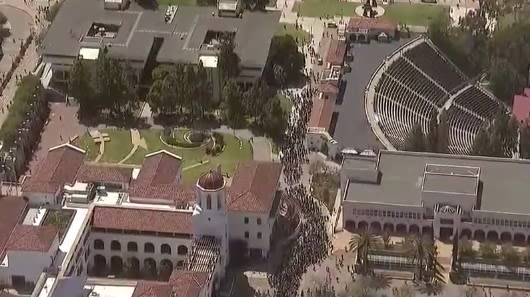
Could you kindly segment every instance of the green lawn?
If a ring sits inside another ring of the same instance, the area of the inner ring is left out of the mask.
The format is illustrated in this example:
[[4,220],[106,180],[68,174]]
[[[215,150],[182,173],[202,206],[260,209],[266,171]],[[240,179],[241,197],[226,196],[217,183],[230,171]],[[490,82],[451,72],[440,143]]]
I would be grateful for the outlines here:
[[[100,133],[107,133],[111,140],[105,143],[105,152],[100,160],[100,162],[116,163],[122,160],[129,153],[132,148],[130,130],[126,129],[100,129]],[[87,159],[91,161],[95,159],[99,153],[99,145],[95,144],[90,135],[87,133],[78,138],[75,142],[76,145],[86,150],[87,152]]]
[[[441,5],[435,5],[419,3],[418,4],[396,3],[385,7],[385,14],[383,17],[388,18],[398,23],[403,23],[410,25],[427,26],[432,19],[439,14],[448,14],[448,7]],[[299,12],[301,16],[318,17],[347,16],[356,16],[355,8],[361,4],[335,0],[305,0],[302,2],[296,2],[292,11]]]
[[60,241],[62,242],[63,237],[68,228],[71,219],[75,214],[76,211],[71,209],[63,209],[59,210],[48,210],[44,219],[42,223],[43,226],[53,226],[57,228],[59,235]]
[[280,23],[278,29],[275,34],[276,36],[290,35],[297,40],[298,44],[301,45],[307,44],[310,40],[311,38],[309,32],[300,29],[296,29],[295,24]]

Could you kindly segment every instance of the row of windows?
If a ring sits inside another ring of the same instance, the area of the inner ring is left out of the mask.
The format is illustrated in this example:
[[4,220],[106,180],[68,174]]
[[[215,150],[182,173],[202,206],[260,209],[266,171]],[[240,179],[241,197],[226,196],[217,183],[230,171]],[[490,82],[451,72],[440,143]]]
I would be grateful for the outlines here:
[[[138,244],[132,241],[127,243],[127,252],[138,252]],[[155,253],[155,248],[154,244],[150,243],[144,243],[144,253]],[[105,249],[105,245],[103,240],[97,239],[94,242],[94,250],[101,250]],[[160,248],[162,254],[166,254],[171,255],[172,251],[170,244],[162,244]],[[110,249],[113,251],[121,251],[121,243],[116,240],[112,240]],[[177,249],[177,255],[185,255],[188,253],[188,249],[185,245],[180,245]]]
[[525,228],[530,227],[530,222],[526,221],[519,221],[504,219],[487,218],[483,218],[477,217],[479,218],[474,218],[472,219],[473,223],[482,224],[492,225],[496,225],[512,227],[518,227]]
[[[261,225],[262,223],[262,222],[261,218],[257,218],[256,221],[257,225]],[[244,222],[245,224],[249,224],[249,217],[244,217]]]
[[[250,235],[248,231],[245,231],[244,235],[246,239],[248,239]],[[260,239],[262,238],[262,234],[261,232],[257,232],[257,238]]]
[[400,218],[417,219],[421,219],[421,214],[417,212],[413,212],[391,211],[381,210],[371,209],[353,209],[353,215],[374,216],[385,217]]
[[[211,195],[207,195],[206,200],[206,209],[211,210],[212,208],[212,200]],[[220,195],[218,194],[216,198],[217,198],[217,210],[220,210],[221,208],[221,204]],[[199,206],[201,206],[200,204],[199,202]]]

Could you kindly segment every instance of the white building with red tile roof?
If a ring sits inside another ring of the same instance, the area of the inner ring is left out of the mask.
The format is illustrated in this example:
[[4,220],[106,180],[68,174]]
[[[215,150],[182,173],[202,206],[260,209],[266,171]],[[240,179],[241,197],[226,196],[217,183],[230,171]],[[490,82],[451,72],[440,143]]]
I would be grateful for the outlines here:
[[[122,185],[114,188],[121,192],[115,196],[110,189],[101,195],[98,190],[92,198],[87,199],[88,214],[73,244],[72,254],[67,256],[61,272],[63,276],[83,276],[87,275],[123,277],[149,277],[148,273],[168,277],[168,282],[139,282],[132,296],[170,297],[175,290],[187,297],[206,297],[211,295],[212,288],[219,285],[229,261],[229,243],[234,240],[246,242],[247,254],[255,257],[267,257],[270,247],[270,239],[280,197],[277,193],[282,168],[279,163],[251,161],[239,164],[230,183],[218,170],[211,170],[201,175],[192,188],[181,185],[182,158],[164,150],[147,155],[140,169],[114,167],[106,171],[103,166],[83,163],[84,152],[70,145],[64,145],[51,150],[40,168],[54,168],[62,173],[51,174],[62,178],[45,178],[40,171],[23,183],[24,195],[29,195],[33,201],[48,202],[37,197],[52,187],[54,205],[72,202],[60,198],[65,189],[79,183],[91,185]],[[39,234],[48,234],[45,229],[38,234],[27,234],[28,238],[40,238]],[[69,171],[60,167],[69,162],[74,162]],[[45,247],[44,241],[38,247]]]

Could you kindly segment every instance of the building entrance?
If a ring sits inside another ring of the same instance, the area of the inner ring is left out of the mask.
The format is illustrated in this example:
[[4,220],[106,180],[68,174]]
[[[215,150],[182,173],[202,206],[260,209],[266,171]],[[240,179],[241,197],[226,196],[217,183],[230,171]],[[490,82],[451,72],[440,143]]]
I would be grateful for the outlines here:
[[453,234],[453,228],[451,227],[440,227],[440,240],[443,241],[449,240]]

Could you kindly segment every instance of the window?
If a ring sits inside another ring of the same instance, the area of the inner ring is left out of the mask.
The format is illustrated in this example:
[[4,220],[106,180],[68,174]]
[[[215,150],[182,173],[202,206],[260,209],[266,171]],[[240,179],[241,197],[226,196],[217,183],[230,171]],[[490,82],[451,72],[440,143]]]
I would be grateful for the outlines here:
[[260,239],[262,238],[262,233],[260,232],[257,233],[257,238]]
[[138,250],[138,246],[136,242],[128,242],[127,247],[127,251],[130,252],[137,252]]
[[244,217],[244,223],[247,224],[249,223],[249,218],[248,217]]
[[220,210],[221,208],[221,201],[220,196],[221,195],[217,194],[217,209]]
[[206,208],[209,210],[212,208],[212,202],[210,194],[209,196],[208,194],[206,202],[207,206]]
[[180,255],[186,255],[188,253],[188,249],[187,246],[183,245],[180,245],[177,250],[177,253]]
[[262,222],[261,218],[257,218],[257,225],[261,225],[262,223]]
[[121,251],[121,245],[119,241],[115,240],[114,239],[111,243],[111,250],[114,251]]
[[144,252],[147,253],[154,253],[154,245],[151,243],[145,243],[144,246]]
[[163,254],[167,254],[171,255],[171,247],[167,244],[162,244],[161,247],[161,253]]
[[247,240],[249,237],[249,232],[247,231],[245,231],[244,235]]
[[94,249],[97,250],[103,250],[104,248],[104,242],[102,240],[98,239],[97,238],[94,242]]

